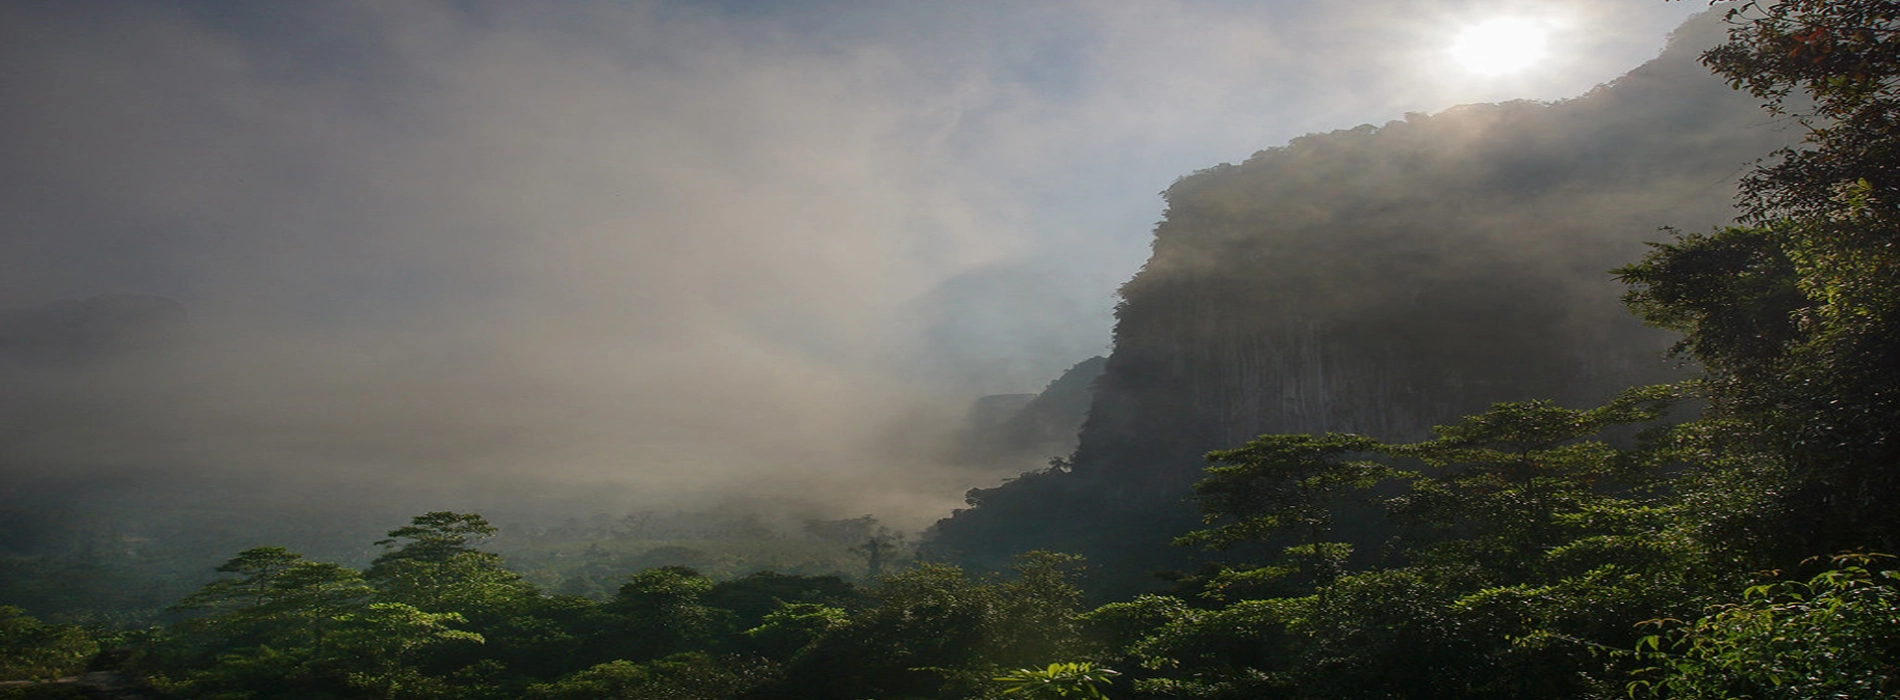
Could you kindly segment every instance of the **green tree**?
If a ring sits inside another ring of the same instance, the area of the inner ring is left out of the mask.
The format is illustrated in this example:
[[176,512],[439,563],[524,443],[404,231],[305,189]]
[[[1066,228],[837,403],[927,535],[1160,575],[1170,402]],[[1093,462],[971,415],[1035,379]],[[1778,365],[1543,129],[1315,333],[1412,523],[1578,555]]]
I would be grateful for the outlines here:
[[359,572],[336,564],[312,561],[281,547],[259,547],[245,550],[216,569],[227,575],[211,582],[173,606],[173,610],[196,615],[183,626],[188,631],[215,636],[225,646],[271,645],[280,648],[308,647],[316,654],[324,653],[328,635],[341,617],[366,605],[370,590]]
[[72,625],[50,624],[27,615],[18,607],[0,606],[0,677],[9,680],[36,680],[51,679],[73,674],[83,669],[87,663],[99,650],[99,643],[83,628]]
[[1571,410],[1543,401],[1501,403],[1452,425],[1435,427],[1433,440],[1383,448],[1388,455],[1420,460],[1427,468],[1408,476],[1409,491],[1387,501],[1388,507],[1405,526],[1407,558],[1420,563],[1479,562],[1501,580],[1519,580],[1537,575],[1555,548],[1629,524],[1618,520],[1641,515],[1641,495],[1630,490],[1651,464],[1641,453],[1622,450],[1597,437],[1610,428],[1659,420],[1680,396],[1680,387],[1666,385],[1627,390],[1603,407]]
[[1078,584],[1086,569],[1083,558],[1078,555],[1032,550],[1020,555],[1011,567],[1011,576],[992,584],[998,600],[999,634],[988,653],[1000,664],[1019,664],[1029,660],[1073,658],[1079,650],[1080,638],[1077,616],[1081,610],[1082,592]]
[[613,599],[600,607],[606,615],[605,627],[595,639],[598,650],[611,658],[642,661],[704,648],[729,627],[730,613],[703,605],[701,599],[713,589],[713,583],[693,569],[685,567],[663,567],[639,572],[620,588]]
[[718,582],[700,600],[706,606],[730,613],[732,628],[741,634],[727,638],[732,645],[778,659],[785,659],[848,619],[844,606],[862,602],[862,596],[852,584],[837,576],[807,576],[758,572],[740,578]]
[[181,697],[349,697],[418,698],[451,696],[449,681],[424,671],[425,657],[444,647],[484,641],[481,635],[450,626],[465,620],[458,612],[426,612],[403,602],[372,602],[372,590],[357,571],[336,564],[310,561],[279,546],[246,549],[217,569],[224,575],[172,607],[176,611],[194,615],[174,626],[142,660],[155,686]]
[[429,612],[460,612],[482,626],[492,625],[516,613],[539,597],[536,589],[521,576],[507,569],[500,556],[474,547],[498,531],[479,515],[440,511],[414,517],[410,525],[390,531],[387,538],[376,543],[385,549],[365,574],[384,600],[408,604]]
[[729,611],[736,616],[736,622],[741,628],[756,626],[767,615],[790,603],[820,603],[837,606],[860,599],[860,594],[855,586],[836,575],[811,576],[762,571],[732,579],[716,582],[702,598],[704,605]]
[[794,698],[926,697],[938,694],[946,679],[941,669],[954,672],[983,667],[983,655],[995,640],[1000,623],[994,590],[957,567],[927,563],[887,576],[869,591],[870,606],[853,611],[848,623],[821,637],[787,666],[787,683],[775,697]]
[[436,698],[461,697],[447,680],[427,673],[422,666],[429,654],[444,646],[465,646],[485,642],[482,635],[450,626],[466,621],[458,612],[429,613],[406,603],[374,603],[342,619],[333,656],[351,688],[382,698]]
[[498,530],[479,515],[437,511],[414,517],[410,525],[390,531],[387,539],[378,541],[376,545],[385,547],[386,551],[375,563],[381,563],[404,559],[419,559],[433,561],[445,561],[458,554],[475,551],[475,546],[496,534]]
[[1223,576],[1224,585],[1239,580],[1273,579],[1297,573],[1299,585],[1308,587],[1325,583],[1337,575],[1351,549],[1349,544],[1331,541],[1336,511],[1349,500],[1368,500],[1368,489],[1395,472],[1378,462],[1348,457],[1367,456],[1381,446],[1377,441],[1362,436],[1331,433],[1323,435],[1263,435],[1240,448],[1208,453],[1207,477],[1194,486],[1205,522],[1215,527],[1194,532],[1179,539],[1176,544],[1226,548],[1245,543],[1291,540],[1294,544],[1283,551],[1295,566],[1271,566]]
[[[1086,620],[1137,668],[1131,683],[1138,692],[1196,698],[1455,698],[1596,697],[1620,692],[1630,661],[1613,653],[1635,642],[1635,622],[1680,613],[1694,594],[1701,551],[1675,524],[1677,510],[1665,492],[1649,488],[1668,459],[1663,432],[1633,437],[1634,426],[1660,420],[1677,400],[1679,386],[1632,389],[1597,409],[1569,409],[1541,401],[1504,403],[1434,430],[1434,439],[1396,446],[1350,435],[1264,436],[1240,450],[1213,453],[1202,506],[1214,527],[1183,540],[1222,543],[1307,534],[1308,541],[1322,541],[1336,505],[1365,497],[1389,509],[1392,539],[1358,571],[1332,570],[1310,584],[1264,597],[1235,596],[1233,582],[1260,569],[1215,574],[1203,580],[1203,598],[1224,601],[1216,606],[1160,597],[1098,609]],[[1137,620],[1152,626],[1131,642],[1126,626]],[[1395,482],[1369,490],[1385,476]]]
[[1773,482],[1761,491],[1767,516],[1750,534],[1766,538],[1769,560],[1788,564],[1814,552],[1866,546],[1892,550],[1900,544],[1900,456],[1900,294],[1900,177],[1900,7],[1892,0],[1784,0],[1746,3],[1729,11],[1730,41],[1704,54],[1706,65],[1759,98],[1772,112],[1795,118],[1808,128],[1805,146],[1780,153],[1743,182],[1740,198],[1750,227],[1680,238],[1618,272],[1630,285],[1630,304],[1646,321],[1685,333],[1682,351],[1708,370],[1711,425],[1706,448],[1726,455],[1732,468],[1753,470],[1746,478]]
[[1111,669],[1098,667],[1088,662],[1057,662],[1042,668],[1021,668],[991,679],[1004,687],[1003,694],[1033,700],[1108,700],[1100,687],[1111,682],[1119,673]]
[[740,697],[774,677],[775,669],[769,664],[755,659],[717,658],[695,651],[644,663],[619,660],[602,664],[574,673],[555,682],[530,686],[525,696],[530,700],[728,700]]
[[885,574],[885,569],[903,547],[903,538],[901,534],[893,534],[881,531],[848,549],[849,552],[863,558],[866,563],[866,580],[873,580]]
[[1847,555],[1835,559],[1837,567],[1802,581],[1775,581],[1748,587],[1738,601],[1711,606],[1708,614],[1690,623],[1656,622],[1667,627],[1662,633],[1642,639],[1637,649],[1659,665],[1644,670],[1631,686],[1632,695],[1695,700],[1837,698],[1847,700],[1890,698],[1900,694],[1900,593],[1900,571],[1867,569],[1885,556]]
[[1075,586],[1078,559],[1064,554],[1029,553],[1019,561],[1012,577],[973,576],[957,567],[926,563],[886,576],[867,592],[869,603],[851,610],[846,623],[832,627],[787,661],[785,681],[774,685],[767,697],[807,700],[876,697],[977,697],[991,687],[990,678],[1003,668],[1039,665],[1070,657],[1079,641],[1074,630],[1079,594]]
[[745,635],[763,655],[774,658],[789,658],[832,631],[846,626],[851,618],[845,609],[817,603],[784,603],[779,609],[765,615],[758,625],[744,631]]

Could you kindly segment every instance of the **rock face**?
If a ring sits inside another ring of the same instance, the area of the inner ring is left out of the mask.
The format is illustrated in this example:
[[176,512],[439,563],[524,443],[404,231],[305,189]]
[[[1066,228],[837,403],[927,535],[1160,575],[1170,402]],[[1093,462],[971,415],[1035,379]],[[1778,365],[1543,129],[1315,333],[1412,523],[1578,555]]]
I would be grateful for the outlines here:
[[1067,457],[1077,446],[1077,435],[1092,402],[1096,383],[1102,375],[1107,359],[1098,355],[1071,367],[1037,394],[1004,394],[981,397],[972,407],[952,458],[959,462],[996,466],[1019,465],[1026,467],[1042,467],[1053,457]]
[[1168,206],[1148,264],[1123,287],[1115,340],[1071,465],[970,493],[971,508],[939,523],[931,535],[937,551],[975,565],[996,565],[1013,552],[1039,548],[1083,552],[1105,568],[1137,568],[1170,559],[1164,542],[1197,523],[1189,497],[1208,450],[1237,446],[1262,433],[1342,431],[1391,440],[1424,438],[1432,427],[1500,401],[1549,398],[1568,405],[1589,405],[1626,386],[1668,379],[1675,370],[1661,356],[1671,339],[1636,322],[1622,310],[1613,268],[1635,261],[1663,225],[1698,230],[1730,221],[1735,181],[1751,162],[1796,139],[1696,63],[1696,53],[1720,39],[1720,24],[1710,17],[1684,28],[1662,57],[1582,97],[1554,104],[1523,102],[1458,107],[1436,115],[1315,135],[1179,179],[1165,194]]

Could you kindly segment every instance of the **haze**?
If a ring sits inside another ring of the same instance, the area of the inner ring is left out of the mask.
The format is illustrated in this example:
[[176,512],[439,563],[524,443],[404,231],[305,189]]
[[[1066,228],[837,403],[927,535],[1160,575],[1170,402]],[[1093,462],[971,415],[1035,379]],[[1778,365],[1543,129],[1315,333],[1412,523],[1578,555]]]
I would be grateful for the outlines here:
[[[379,3],[11,2],[0,13],[0,303],[11,310],[119,293],[175,299],[190,319],[167,337],[78,364],[9,359],[0,368],[7,404],[0,463],[9,484],[88,497],[170,483],[198,492],[306,502],[378,501],[415,512],[507,502],[608,509],[744,502],[839,518],[867,512],[910,527],[931,521],[1004,472],[942,464],[937,445],[980,394],[1035,391],[1071,364],[1106,351],[1114,289],[1144,261],[1161,190],[1177,177],[1309,133],[1479,101],[1575,96],[1656,54],[1670,28],[1703,5],[1642,0],[1551,2],[1073,2],[1030,3],[744,2]],[[1534,12],[1563,24],[1538,65],[1504,76],[1474,75],[1455,66],[1448,49],[1463,26]]]

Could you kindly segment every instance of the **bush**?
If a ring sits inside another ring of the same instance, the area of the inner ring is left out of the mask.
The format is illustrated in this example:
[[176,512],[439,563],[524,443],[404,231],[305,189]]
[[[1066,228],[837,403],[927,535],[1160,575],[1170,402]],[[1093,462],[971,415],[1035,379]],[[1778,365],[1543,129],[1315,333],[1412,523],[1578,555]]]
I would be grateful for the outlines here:
[[19,680],[51,679],[75,674],[84,669],[87,661],[99,651],[98,643],[82,628],[70,625],[47,624],[27,615],[20,608],[0,605],[0,678]]

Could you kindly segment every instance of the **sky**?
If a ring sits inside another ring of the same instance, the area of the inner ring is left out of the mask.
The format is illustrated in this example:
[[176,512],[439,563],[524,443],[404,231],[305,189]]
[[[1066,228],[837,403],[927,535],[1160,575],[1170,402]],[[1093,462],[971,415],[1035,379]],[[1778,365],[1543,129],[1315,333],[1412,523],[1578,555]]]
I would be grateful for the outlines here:
[[[1036,391],[1070,365],[1108,350],[1116,288],[1141,266],[1172,180],[1309,133],[1380,123],[1464,103],[1573,97],[1657,55],[1671,29],[1705,4],[1656,0],[1169,1],[1051,0],[1044,2],[672,1],[228,3],[28,0],[0,6],[0,309],[111,294],[163,295],[189,310],[190,333],[132,368],[12,383],[16,407],[71,399],[88,419],[12,441],[11,477],[107,482],[192,474],[257,480],[303,494],[418,494],[454,505],[533,497],[627,506],[764,498],[911,525],[929,522],[999,475],[936,463],[932,446],[978,395]],[[1540,63],[1502,74],[1466,66],[1452,50],[1468,29],[1502,20],[1549,30]]]

